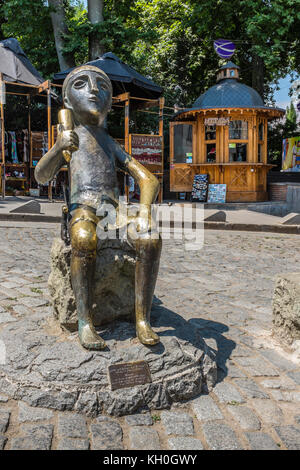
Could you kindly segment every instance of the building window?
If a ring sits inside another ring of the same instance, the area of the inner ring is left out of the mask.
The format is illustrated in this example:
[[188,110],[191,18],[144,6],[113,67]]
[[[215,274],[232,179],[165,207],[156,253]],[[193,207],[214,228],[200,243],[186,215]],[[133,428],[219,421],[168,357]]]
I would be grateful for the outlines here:
[[215,140],[216,138],[216,126],[215,124],[213,125],[206,125],[205,128],[205,140],[209,141],[210,140]]
[[258,163],[263,163],[263,144],[260,144],[259,142],[258,147]]
[[235,76],[235,71],[234,70],[230,70],[230,76],[233,77]]
[[190,124],[178,124],[174,126],[174,163],[192,163],[193,141],[193,126]]
[[229,139],[246,140],[248,139],[248,123],[247,121],[237,120],[231,120],[229,126]]
[[216,143],[209,143],[211,144],[206,144],[206,159],[208,163],[215,163],[216,161]]
[[229,143],[229,161],[232,162],[246,162],[247,160],[247,143]]
[[259,140],[262,141],[263,141],[264,137],[264,126],[262,122],[260,123],[259,124]]

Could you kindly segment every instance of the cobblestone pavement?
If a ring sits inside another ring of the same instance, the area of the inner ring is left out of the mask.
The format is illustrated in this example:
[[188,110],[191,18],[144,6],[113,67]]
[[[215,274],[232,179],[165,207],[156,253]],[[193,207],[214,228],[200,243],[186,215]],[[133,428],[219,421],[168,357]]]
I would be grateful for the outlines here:
[[[165,240],[156,294],[156,302],[176,315],[181,315],[188,322],[201,330],[205,340],[218,351],[219,380],[213,391],[170,409],[119,418],[113,418],[101,415],[94,419],[72,412],[30,407],[25,402],[11,400],[4,389],[0,390],[0,449],[171,449],[175,450],[218,449],[300,449],[300,366],[291,355],[284,351],[271,335],[271,302],[276,274],[283,272],[298,272],[300,264],[299,237],[294,235],[215,231],[205,231],[205,248],[198,252],[184,250],[181,240]],[[58,225],[41,228],[27,224],[22,227],[0,227],[0,330],[8,323],[17,321],[33,311],[46,313],[47,307],[47,282],[51,241],[58,231]]]

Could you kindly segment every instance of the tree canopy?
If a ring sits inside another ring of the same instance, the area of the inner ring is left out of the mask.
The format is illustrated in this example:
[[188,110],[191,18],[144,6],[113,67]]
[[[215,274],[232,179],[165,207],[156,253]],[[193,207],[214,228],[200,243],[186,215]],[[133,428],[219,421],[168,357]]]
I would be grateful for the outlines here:
[[300,49],[298,32],[300,28],[300,0],[237,0],[233,3],[229,0],[89,0],[87,4],[79,0],[1,0],[0,5],[0,23],[2,37],[16,37],[36,68],[46,77],[59,70],[59,66],[51,17],[59,5],[63,11],[65,24],[62,30],[62,53],[71,59],[71,63],[78,64],[94,57],[89,49],[93,47],[96,52],[111,51],[166,88],[166,96],[182,104],[190,104],[198,95],[215,82],[215,70],[224,63],[213,51],[213,40],[220,38],[232,39],[238,48],[232,59],[241,67],[242,81],[255,88],[268,99],[272,97],[270,85],[291,71],[300,72]]

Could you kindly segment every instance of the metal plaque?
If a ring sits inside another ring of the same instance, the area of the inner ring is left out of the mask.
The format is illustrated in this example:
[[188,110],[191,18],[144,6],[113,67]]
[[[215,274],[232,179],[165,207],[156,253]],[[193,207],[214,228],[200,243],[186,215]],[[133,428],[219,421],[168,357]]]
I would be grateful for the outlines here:
[[149,367],[147,361],[136,361],[138,362],[120,363],[108,366],[108,373],[111,386],[111,390],[114,390],[122,388],[132,387],[138,385],[146,384],[151,382],[151,376]]

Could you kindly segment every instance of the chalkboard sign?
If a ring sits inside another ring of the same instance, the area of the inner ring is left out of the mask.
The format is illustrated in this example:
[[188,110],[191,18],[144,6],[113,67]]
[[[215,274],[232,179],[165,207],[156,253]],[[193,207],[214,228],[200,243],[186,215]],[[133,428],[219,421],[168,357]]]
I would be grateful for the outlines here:
[[147,164],[162,165],[162,137],[155,135],[130,134],[130,154],[137,160],[142,164]]

